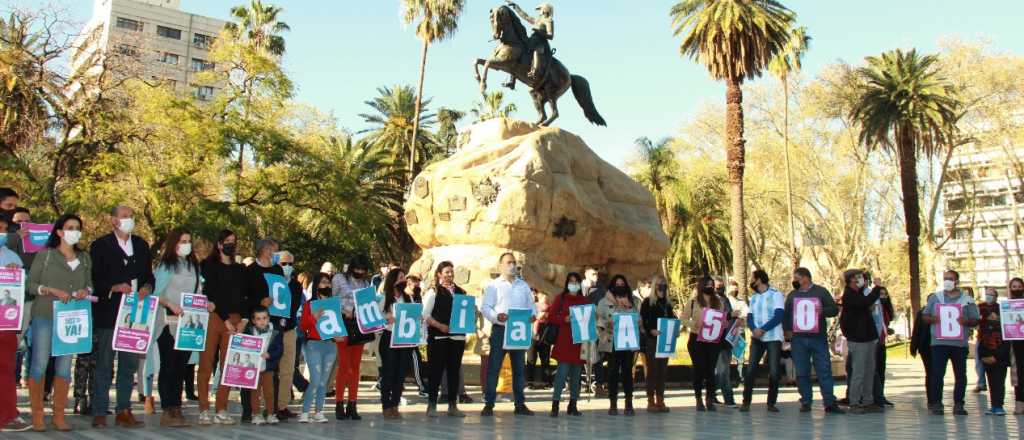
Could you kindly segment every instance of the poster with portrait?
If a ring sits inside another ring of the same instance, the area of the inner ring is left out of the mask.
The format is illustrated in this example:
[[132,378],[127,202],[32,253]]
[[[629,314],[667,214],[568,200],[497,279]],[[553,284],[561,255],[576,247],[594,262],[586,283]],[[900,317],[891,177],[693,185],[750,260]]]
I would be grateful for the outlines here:
[[17,331],[21,329],[24,312],[25,273],[23,269],[0,268],[0,330],[12,330]]
[[137,291],[122,295],[115,324],[112,346],[113,350],[142,354],[146,353],[153,338],[153,331],[155,323],[158,300],[154,295],[148,295],[140,300]]
[[269,341],[264,337],[241,334],[235,334],[230,337],[229,345],[222,371],[221,385],[250,389],[256,389],[258,384],[260,372],[264,362],[262,355],[266,350]]
[[178,323],[175,338],[175,350],[202,352],[205,346],[209,317],[207,297],[199,294],[183,293],[180,300],[181,314],[178,318]]
[[[1002,299],[999,301],[1000,311],[1000,320],[1003,340],[1024,340],[1024,299]],[[1024,368],[1018,364],[1017,368]]]

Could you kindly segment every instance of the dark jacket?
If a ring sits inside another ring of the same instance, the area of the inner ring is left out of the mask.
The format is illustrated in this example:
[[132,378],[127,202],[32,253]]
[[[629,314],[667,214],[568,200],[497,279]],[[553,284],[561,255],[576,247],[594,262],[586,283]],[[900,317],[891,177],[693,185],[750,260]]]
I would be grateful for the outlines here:
[[263,267],[257,262],[245,268],[244,272],[245,286],[243,290],[243,294],[247,308],[243,314],[243,318],[251,318],[252,310],[261,305],[262,300],[269,297],[269,289],[264,274],[271,273],[284,276],[281,266],[274,264],[268,267]]
[[922,319],[924,310],[923,308],[916,313],[913,326],[910,344],[910,354],[915,357],[919,353],[926,358],[930,356],[931,324],[924,323]]
[[137,280],[137,290],[147,286],[151,292],[155,282],[152,266],[152,257],[148,243],[143,239],[135,235],[131,236],[133,256],[128,257],[118,243],[114,234],[110,233],[95,240],[90,247],[90,255],[92,262],[92,276],[94,293],[98,300],[92,307],[94,329],[113,329],[122,294],[110,291],[113,286],[120,283],[131,283],[132,279]]
[[[666,298],[657,299],[656,303],[651,303],[650,298],[642,300],[640,307],[641,327],[641,343],[646,351],[647,344],[656,343],[656,337],[651,334],[651,330],[658,330],[657,323],[659,318],[675,318],[674,305],[669,303]],[[650,295],[657,295],[653,291]]]
[[221,319],[226,321],[230,314],[236,314],[247,318],[248,308],[243,292],[245,285],[244,266],[238,263],[223,264],[218,258],[204,260],[201,265],[201,270],[204,283],[204,292],[208,298],[215,306],[215,312]]
[[271,320],[274,324],[275,328],[282,332],[289,331],[296,328],[298,324],[297,313],[302,306],[304,298],[301,285],[296,279],[291,279],[288,285],[290,291],[291,303],[290,313],[288,318],[272,316]]
[[847,340],[860,343],[874,341],[878,339],[880,335],[872,315],[872,307],[879,298],[882,289],[878,287],[873,288],[869,294],[865,296],[862,290],[846,286],[842,298],[842,310],[840,316],[840,327]]
[[[272,334],[270,338],[270,342],[266,351],[269,355],[266,361],[266,368],[262,371],[266,372],[277,371],[283,352],[283,334],[271,325]],[[254,323],[250,322],[247,325],[243,333],[248,335],[259,336],[261,335],[257,330]]]

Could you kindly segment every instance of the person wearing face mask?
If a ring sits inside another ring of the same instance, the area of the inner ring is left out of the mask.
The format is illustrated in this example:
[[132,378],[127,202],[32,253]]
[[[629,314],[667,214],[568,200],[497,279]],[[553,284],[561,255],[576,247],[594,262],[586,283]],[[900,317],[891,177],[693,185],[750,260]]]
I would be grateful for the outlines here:
[[114,232],[96,239],[90,246],[93,282],[98,300],[92,307],[94,323],[95,361],[92,408],[94,417],[92,425],[96,428],[107,427],[107,412],[109,408],[109,394],[112,383],[115,356],[117,360],[116,407],[115,425],[130,428],[142,428],[144,423],[135,419],[131,411],[131,395],[140,355],[133,353],[112,350],[115,320],[122,296],[136,291],[141,300],[153,290],[154,280],[150,247],[146,241],[133,233],[135,226],[133,209],[124,205],[118,205],[110,212],[110,223]]
[[668,362],[668,358],[657,358],[657,340],[660,334],[658,328],[658,319],[663,318],[672,318],[676,316],[674,303],[668,295],[668,284],[659,276],[654,276],[650,281],[654,291],[642,303],[640,309],[646,370],[647,411],[653,413],[670,412],[664,399]]
[[[350,262],[345,272],[334,275],[332,282],[332,294],[341,298],[343,319],[349,336],[337,343],[336,401],[335,418],[340,419],[362,420],[357,408],[358,388],[360,375],[360,367],[364,344],[374,340],[374,335],[363,335],[358,329],[356,320],[354,292],[370,286],[368,275],[370,265],[368,259],[362,256],[356,256]],[[345,394],[348,390],[348,399],[346,405]]]
[[537,312],[529,284],[519,277],[518,265],[515,255],[507,251],[498,258],[498,269],[501,275],[492,281],[485,287],[480,309],[483,316],[491,325],[487,375],[484,391],[485,405],[481,413],[482,418],[494,416],[494,407],[496,399],[498,381],[505,355],[509,355],[513,378],[513,392],[515,400],[515,416],[531,416],[535,414],[525,405],[525,377],[524,372],[525,354],[523,350],[505,351],[504,346],[504,335],[509,309],[525,309],[531,312],[531,323],[535,321]]
[[274,373],[277,380],[276,404],[267,406],[275,408],[274,417],[278,420],[285,421],[298,415],[289,410],[288,406],[291,401],[291,394],[295,368],[287,368],[283,366],[292,366],[296,363],[298,312],[302,305],[304,298],[302,286],[294,276],[295,262],[294,255],[286,250],[278,252],[278,263],[288,282],[291,306],[287,317],[271,317],[274,328],[278,331],[281,337],[283,350],[280,360],[281,367]]
[[313,276],[311,283],[313,290],[311,301],[307,301],[303,304],[301,317],[300,328],[304,333],[306,342],[303,347],[303,356],[306,362],[310,377],[309,385],[303,394],[301,414],[298,419],[298,423],[325,423],[329,420],[322,413],[325,400],[326,388],[331,367],[335,360],[337,353],[335,342],[321,337],[317,328],[317,321],[323,312],[312,313],[311,302],[332,297],[331,275],[324,273],[319,273]]
[[[915,315],[909,348],[911,356],[920,357],[925,375],[925,382],[926,396],[933,396],[932,383],[933,385],[931,370],[931,350],[930,346],[931,336],[931,325],[924,322],[923,316],[924,310],[922,307]],[[929,294],[925,302],[929,302],[934,294]]]
[[[18,432],[28,430],[32,426],[21,419],[17,407],[16,372],[21,368],[15,358],[19,343],[19,331],[0,331],[0,352],[6,353],[0,362],[0,432]],[[16,253],[9,249],[4,242],[8,236],[7,231],[11,221],[4,214],[0,214],[0,268],[17,269],[22,268],[22,262]],[[9,296],[10,292],[6,292],[3,305],[12,305],[19,306],[18,302]]]
[[[243,315],[246,325],[237,331],[242,332],[250,325],[253,311],[257,309],[269,307],[272,301],[270,297],[270,287],[265,277],[266,274],[274,274],[284,277],[284,272],[282,268],[276,261],[278,257],[279,244],[273,238],[262,238],[255,243],[255,262],[245,268],[244,277],[243,297],[245,298],[246,309]],[[252,406],[251,402],[252,390],[242,390],[241,395],[242,410],[241,421],[244,423],[252,421]]]
[[[93,293],[92,258],[78,247],[82,232],[83,223],[77,215],[65,214],[56,221],[45,248],[38,253],[37,263],[30,269],[25,291],[26,301],[32,300],[30,329],[32,350],[32,359],[28,382],[32,419],[32,429],[38,432],[45,431],[43,403],[43,379],[52,351],[53,315],[54,301],[60,301],[66,303],[72,299],[81,300]],[[53,406],[53,427],[59,431],[68,431],[72,428],[65,421],[64,415],[68,394],[72,355],[51,357],[55,370],[52,402]]]
[[19,197],[18,193],[11,188],[7,187],[0,187],[0,215],[2,215],[9,219],[14,218],[15,209],[18,207]]
[[[735,408],[731,370],[733,346],[724,340],[715,366],[716,388],[721,390],[724,402],[727,407]],[[740,328],[744,327],[749,311],[746,302],[739,298],[739,290],[738,283],[734,280],[730,280],[729,287],[723,301],[732,310],[725,329],[731,329],[738,321]],[[719,403],[715,397],[715,403]]]
[[848,380],[850,414],[860,414],[883,411],[881,407],[874,405],[873,395],[875,359],[879,336],[872,313],[875,302],[879,299],[880,290],[877,286],[866,296],[862,293],[866,284],[863,271],[856,269],[846,270],[843,275],[845,285],[842,301],[842,312],[840,316],[840,326],[849,346],[850,373]]
[[[702,330],[705,324],[702,319],[704,310],[709,309],[718,310],[728,317],[728,311],[722,302],[722,298],[715,290],[715,284],[712,278],[705,276],[696,283],[697,291],[696,295],[689,303],[681,315],[681,325],[689,331],[689,336],[687,348],[693,362],[694,374],[693,385],[697,411],[716,411],[713,400],[714,378],[714,369],[721,346],[720,339],[716,341],[698,341],[697,336]],[[720,336],[724,333],[726,329],[722,329]],[[706,392],[702,399],[702,390]]]
[[626,279],[623,275],[615,275],[609,284],[609,294],[597,305],[598,349],[608,359],[607,372],[609,406],[608,415],[618,415],[618,390],[621,381],[625,399],[624,415],[631,416],[636,415],[632,404],[633,390],[633,370],[636,356],[634,351],[615,351],[613,345],[615,331],[613,317],[615,313],[637,313],[639,305],[634,297]]
[[[162,415],[160,421],[160,427],[190,427],[182,412],[183,375],[192,352],[175,350],[176,326],[185,324],[179,321],[182,313],[181,298],[183,293],[203,293],[199,264],[193,252],[191,233],[183,228],[176,228],[171,231],[166,238],[162,254],[155,271],[155,282],[154,295],[158,296],[160,308],[157,313],[155,332],[159,349],[159,365],[158,382]],[[215,311],[214,303],[208,302],[207,308],[210,313]]]
[[[588,342],[584,351],[584,356],[589,358],[588,366],[590,370],[588,374],[593,374],[592,378],[588,377],[588,386],[590,386],[594,394],[600,397],[607,395],[607,390],[605,384],[605,374],[603,353],[598,352],[596,342]],[[581,282],[581,292],[583,296],[587,297],[591,304],[597,306],[601,300],[605,298],[607,294],[607,290],[599,281],[599,272],[597,268],[592,267],[585,269],[584,278]]]
[[230,335],[243,330],[247,321],[242,319],[247,310],[244,293],[245,277],[244,267],[235,261],[237,246],[237,236],[231,231],[226,229],[218,232],[214,247],[201,265],[201,270],[206,298],[216,309],[209,315],[208,328],[204,351],[200,353],[197,381],[197,389],[199,400],[198,425],[220,424],[225,425],[235,424],[235,420],[227,412],[230,387],[218,386],[216,391],[215,416],[210,414],[209,389],[215,363],[219,361],[222,366],[228,348]]
[[[965,408],[967,347],[969,335],[967,328],[976,326],[980,318],[977,306],[972,298],[966,295],[958,288],[959,274],[951,269],[943,273],[943,289],[930,297],[922,315],[923,322],[932,324],[931,339],[932,365],[932,394],[928,398],[929,408],[934,415],[942,415],[945,411],[942,403],[943,385],[947,363],[952,363],[955,378],[953,415],[968,415]],[[938,338],[938,329],[939,319],[937,315],[937,304],[959,304],[962,311],[957,323],[962,327],[962,338],[954,340]]]
[[391,348],[391,340],[395,324],[394,305],[401,303],[413,303],[414,299],[407,292],[407,281],[405,272],[400,269],[393,269],[385,276],[382,293],[381,309],[387,322],[386,328],[381,334],[379,352],[382,360],[381,403],[383,417],[389,419],[398,419],[402,418],[398,408],[400,404],[404,387],[404,380],[411,366],[412,351],[416,349],[411,347]]
[[[526,374],[530,389],[534,390],[547,388],[551,388],[550,363],[550,355],[551,345],[543,339],[549,320],[548,316],[549,300],[547,294],[534,290],[533,293],[538,314],[538,318],[534,324],[533,337],[530,349],[527,356]],[[536,366],[539,360],[540,366]]]
[[[828,327],[825,320],[838,315],[839,308],[830,292],[824,288],[813,283],[811,272],[806,268],[800,267],[793,272],[793,290],[786,298],[784,315],[782,320],[783,328],[787,336],[791,338],[791,354],[796,369],[798,390],[800,394],[801,412],[810,412],[813,401],[813,391],[811,379],[812,364],[817,377],[820,391],[827,414],[844,414],[843,410],[838,407],[833,390],[834,384],[831,360],[826,334]],[[816,310],[818,317],[817,332],[793,332],[794,309],[793,304],[795,298],[817,298],[821,308]]]
[[750,298],[749,312],[746,316],[746,324],[752,333],[750,341],[749,355],[744,373],[743,399],[740,412],[749,412],[753,394],[754,383],[763,357],[769,371],[769,386],[767,398],[767,411],[772,412],[779,412],[776,406],[779,388],[782,348],[784,337],[782,325],[785,308],[785,296],[769,284],[768,273],[762,270],[755,270],[752,275],[753,282],[749,285],[754,295]]
[[989,386],[990,409],[985,412],[989,415],[1005,416],[1007,412],[1003,409],[1005,397],[1005,386],[1007,370],[1010,365],[1010,344],[1002,339],[1002,331],[1000,319],[1000,306],[998,302],[998,294],[994,287],[985,288],[984,302],[978,305],[980,318],[978,329],[977,349],[987,377]]
[[549,324],[558,327],[557,336],[552,349],[552,356],[558,364],[553,383],[551,417],[558,417],[562,393],[568,380],[570,394],[570,398],[566,413],[571,416],[583,416],[576,406],[579,400],[581,376],[584,363],[582,357],[582,344],[573,344],[570,307],[589,304],[589,299],[582,294],[581,277],[579,273],[573,272],[566,275],[565,286],[562,292],[556,296],[549,308]]
[[[1024,341],[1016,340],[1010,342],[1014,360],[1016,376],[1016,383],[1014,391],[1015,402],[1014,415],[1020,415],[1024,414]],[[1008,284],[1008,293],[1010,299],[1024,299],[1024,279],[1017,277],[1013,277]]]
[[21,227],[23,223],[31,222],[31,214],[29,209],[21,206],[14,208],[12,216],[9,217],[10,223],[7,230],[6,247],[15,252],[22,261],[25,269],[29,270],[37,253],[26,253],[24,247],[24,239],[28,236],[29,230]]
[[466,295],[465,291],[454,283],[454,265],[448,261],[442,261],[436,269],[434,277],[435,283],[434,287],[428,290],[423,300],[423,317],[428,326],[427,354],[429,374],[428,385],[428,404],[427,413],[428,417],[437,417],[438,395],[443,377],[447,377],[447,383],[451,384],[447,414],[451,417],[465,417],[465,413],[458,409],[458,400],[455,395],[461,379],[462,359],[466,343],[466,336],[462,334],[449,334],[454,295]]

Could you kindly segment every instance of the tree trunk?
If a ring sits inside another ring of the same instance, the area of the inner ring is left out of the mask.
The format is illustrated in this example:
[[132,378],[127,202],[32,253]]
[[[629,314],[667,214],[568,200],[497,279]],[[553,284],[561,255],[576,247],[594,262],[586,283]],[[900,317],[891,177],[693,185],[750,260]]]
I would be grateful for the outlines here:
[[784,91],[784,123],[783,127],[784,141],[784,150],[786,173],[787,210],[790,238],[792,266],[794,270],[800,266],[800,253],[796,243],[795,222],[793,208],[793,196],[788,134],[788,117],[789,107],[788,99],[789,95],[788,88],[788,79],[783,75],[782,80]]
[[416,158],[416,146],[418,134],[424,85],[425,69],[429,44],[428,40],[424,40],[421,52],[421,59],[419,75],[418,89],[414,113],[413,126],[413,130],[410,148],[409,179],[410,186],[414,176],[414,170]]
[[740,78],[730,78],[727,82],[726,139],[727,167],[730,190],[731,238],[733,272],[734,278],[740,286],[747,286],[747,273],[745,235],[745,217],[743,197],[743,179],[745,163],[744,129],[741,82]]
[[920,279],[920,257],[919,253],[920,231],[920,210],[918,192],[917,163],[916,150],[912,138],[902,130],[897,129],[896,133],[900,170],[900,179],[903,201],[906,230],[908,241],[908,252],[910,283],[910,293],[911,307],[914,314],[920,309],[921,292]]

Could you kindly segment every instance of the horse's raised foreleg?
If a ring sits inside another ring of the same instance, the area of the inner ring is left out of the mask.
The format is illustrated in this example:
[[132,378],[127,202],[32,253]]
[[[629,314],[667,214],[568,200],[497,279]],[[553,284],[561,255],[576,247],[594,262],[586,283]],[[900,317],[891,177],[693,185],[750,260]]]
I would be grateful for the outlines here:
[[[490,60],[480,59],[476,59],[473,64],[475,72],[476,78],[480,87],[480,91],[482,95],[486,93],[487,84],[487,73],[490,67]],[[480,69],[480,65],[484,66],[483,72],[481,75]]]
[[544,122],[540,125],[548,126],[559,117],[559,113],[557,105],[557,98],[556,98],[549,101],[551,106],[552,111],[552,115]]
[[539,118],[536,123],[537,125],[544,126],[547,116],[545,108],[545,101],[543,96],[539,92],[531,90],[531,95],[533,99],[536,110],[539,114]]

